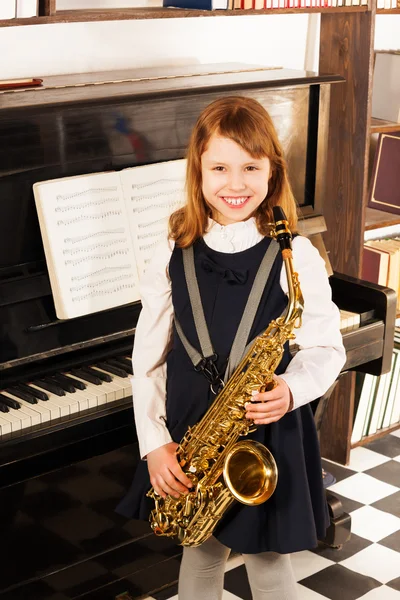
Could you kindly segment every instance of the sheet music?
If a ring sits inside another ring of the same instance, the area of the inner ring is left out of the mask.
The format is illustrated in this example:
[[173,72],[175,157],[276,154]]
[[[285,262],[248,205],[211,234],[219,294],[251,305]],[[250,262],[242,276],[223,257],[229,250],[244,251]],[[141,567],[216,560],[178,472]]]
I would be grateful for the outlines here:
[[186,160],[182,159],[163,163],[159,163],[126,169],[120,172],[121,180],[125,198],[139,276],[143,273],[159,241],[168,234],[168,219],[170,214],[182,206],[185,201],[184,186],[185,188]]
[[119,174],[114,172],[78,176],[34,184],[34,191],[56,309],[57,316],[64,319],[92,313],[138,300],[138,274]]

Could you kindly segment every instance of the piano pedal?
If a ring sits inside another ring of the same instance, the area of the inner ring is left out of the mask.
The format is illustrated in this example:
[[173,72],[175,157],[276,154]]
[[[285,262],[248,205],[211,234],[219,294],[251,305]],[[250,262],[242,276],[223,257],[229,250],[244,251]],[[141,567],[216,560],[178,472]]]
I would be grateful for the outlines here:
[[124,593],[118,594],[116,597],[115,595],[115,600],[134,600],[132,596],[127,592],[122,592]]
[[319,540],[321,544],[325,545],[338,550],[342,548],[343,544],[350,540],[351,534],[351,516],[343,510],[342,504],[338,498],[328,491],[326,491],[330,520],[330,524],[326,532],[326,536],[323,540]]

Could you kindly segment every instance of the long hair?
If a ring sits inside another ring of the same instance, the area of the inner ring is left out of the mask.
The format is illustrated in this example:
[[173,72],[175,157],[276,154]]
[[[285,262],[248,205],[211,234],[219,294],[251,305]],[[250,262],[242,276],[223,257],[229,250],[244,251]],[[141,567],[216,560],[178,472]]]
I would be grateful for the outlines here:
[[202,185],[201,156],[205,151],[212,135],[214,134],[231,139],[255,159],[268,158],[270,162],[270,176],[267,196],[253,214],[259,232],[263,235],[268,235],[271,229],[270,224],[273,220],[272,207],[278,205],[282,207],[287,217],[291,231],[296,232],[297,218],[296,204],[287,174],[287,167],[280,142],[270,116],[261,104],[253,98],[233,96],[219,99],[207,106],[198,118],[191,135],[187,152],[186,190],[187,202],[185,206],[172,214],[169,221],[169,234],[178,247],[184,248],[191,245],[206,232],[211,209],[203,198]]

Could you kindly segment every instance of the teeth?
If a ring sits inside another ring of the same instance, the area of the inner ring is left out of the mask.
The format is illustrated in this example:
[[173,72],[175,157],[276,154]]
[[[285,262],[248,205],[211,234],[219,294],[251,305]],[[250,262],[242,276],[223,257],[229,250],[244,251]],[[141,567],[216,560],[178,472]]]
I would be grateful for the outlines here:
[[228,204],[233,205],[237,205],[244,204],[244,203],[247,199],[247,197],[233,198],[224,197],[224,199]]

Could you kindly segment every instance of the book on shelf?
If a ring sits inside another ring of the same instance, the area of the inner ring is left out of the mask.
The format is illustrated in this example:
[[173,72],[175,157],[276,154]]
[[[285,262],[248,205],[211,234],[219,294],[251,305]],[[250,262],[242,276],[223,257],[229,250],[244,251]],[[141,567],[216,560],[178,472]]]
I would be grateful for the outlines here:
[[[380,50],[375,52],[372,95],[372,116],[376,118],[382,119],[394,122],[400,122],[400,53],[397,49],[384,51]],[[378,0],[378,9],[387,9],[396,8],[396,0]]]
[[395,340],[395,347],[393,352],[390,372],[379,376],[357,374],[356,382],[356,408],[351,440],[352,445],[358,442],[364,437],[372,435],[383,429],[399,425],[400,428],[400,343]]
[[381,414],[385,409],[391,382],[391,372],[378,376],[377,380],[376,389],[372,404],[371,404],[368,424],[366,432],[366,435],[371,435],[377,432],[381,427]]
[[0,5],[0,19],[14,19],[16,15],[16,0],[1,0]]
[[387,239],[373,240],[365,243],[364,248],[362,275],[366,280],[386,286],[394,290],[397,294],[397,307],[400,311],[400,238]]
[[207,10],[224,10],[228,9],[228,0],[163,0],[163,7],[180,8],[186,9]]
[[186,160],[178,160],[129,168],[118,171],[97,173],[57,179],[35,183],[33,187],[36,206],[57,317],[61,319],[74,318],[130,303],[139,300],[138,281],[159,240],[166,235],[169,215],[184,203]]
[[368,245],[364,245],[363,252],[362,275],[362,279],[374,283],[384,286],[387,286],[387,281],[389,269],[389,256],[388,252],[382,250]]
[[394,132],[392,133],[383,133],[379,135],[372,171],[372,175],[368,198],[368,207],[400,215],[400,132]]
[[374,398],[377,382],[377,377],[367,373],[365,376],[357,376],[364,378],[361,388],[351,437],[351,443],[354,444],[361,440],[367,433],[369,412]]
[[38,0],[16,0],[16,18],[29,18],[38,15]]
[[28,18],[38,15],[38,0],[0,0],[0,19]]
[[393,358],[391,372],[392,378],[382,423],[382,428],[386,428],[400,421],[400,352],[400,348],[395,348],[393,352]]

